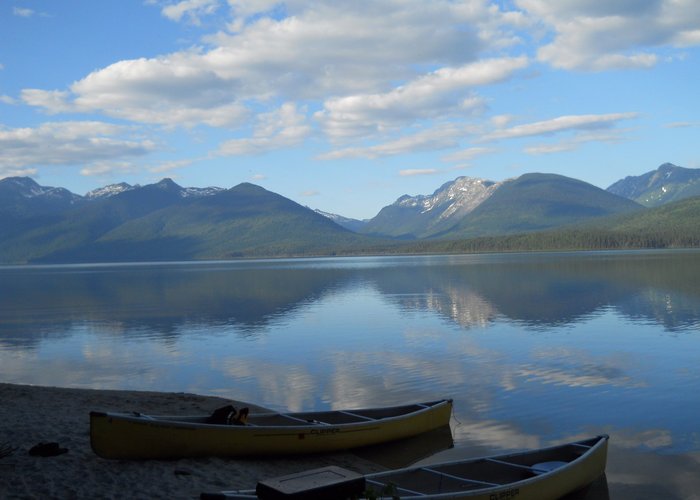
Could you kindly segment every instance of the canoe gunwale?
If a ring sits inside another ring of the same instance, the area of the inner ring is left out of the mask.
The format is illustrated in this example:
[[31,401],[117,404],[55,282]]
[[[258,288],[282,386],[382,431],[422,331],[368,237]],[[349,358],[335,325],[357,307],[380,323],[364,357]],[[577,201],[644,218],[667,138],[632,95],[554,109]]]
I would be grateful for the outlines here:
[[[288,413],[270,412],[249,414],[248,424],[240,425],[209,423],[206,416],[153,416],[136,413],[90,412],[90,441],[93,451],[102,458],[135,459],[180,458],[198,456],[241,456],[286,455],[330,452],[383,443],[417,435],[449,424],[453,408],[453,399],[442,399],[424,403],[363,409]],[[348,415],[344,412],[367,414],[368,419]],[[298,421],[278,425],[285,416]],[[313,417],[323,418],[324,414],[328,422],[319,421]]]
[[[175,416],[147,415],[136,412],[126,413],[95,411],[90,412],[91,416],[112,418],[135,423],[147,422],[151,425],[157,426],[161,424],[169,427],[226,429],[232,431],[257,429],[258,430],[283,431],[296,432],[324,426],[330,426],[343,429],[364,428],[373,423],[384,425],[432,412],[446,405],[452,405],[453,399],[442,399],[428,402],[380,408],[388,410],[407,407],[423,406],[419,409],[387,417],[375,418],[365,417],[356,413],[378,410],[377,408],[372,408],[345,410],[333,410],[317,412],[265,412],[250,414],[249,419],[269,417],[291,418],[299,420],[300,424],[270,425],[263,425],[248,423],[244,425],[215,424],[204,421],[206,417],[196,416]],[[308,414],[335,413],[350,414],[364,419],[356,422],[331,423],[317,420],[311,421],[301,419],[294,416],[301,414]]]

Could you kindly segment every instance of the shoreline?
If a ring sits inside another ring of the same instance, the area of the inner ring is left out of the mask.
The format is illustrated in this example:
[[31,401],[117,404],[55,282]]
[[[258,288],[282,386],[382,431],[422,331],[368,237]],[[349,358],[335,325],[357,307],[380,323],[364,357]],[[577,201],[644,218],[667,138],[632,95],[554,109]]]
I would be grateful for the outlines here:
[[[100,458],[90,449],[89,428],[89,412],[93,410],[132,411],[159,414],[207,414],[224,405],[247,406],[253,411],[265,410],[257,405],[217,397],[183,393],[62,388],[0,383],[0,444],[16,448],[12,454],[0,459],[0,495],[3,499],[52,498],[199,498],[200,492],[227,489],[254,488],[258,480],[330,465],[337,465],[363,474],[385,469],[379,465],[349,452],[287,458],[271,458],[229,459],[209,457],[173,460],[109,460]],[[27,451],[41,442],[57,442],[67,453],[49,457],[31,456]]]
[[[334,465],[365,474],[405,466],[409,463],[450,460],[491,453],[480,446],[463,445],[448,450],[452,437],[436,434],[420,436],[411,446],[404,443],[379,445],[368,449],[315,455],[272,458],[196,458],[173,460],[109,460],[98,457],[90,448],[89,411],[136,411],[155,414],[207,414],[224,405],[247,406],[253,411],[267,411],[261,406],[214,396],[147,391],[66,388],[0,383],[0,449],[9,446],[16,448],[12,454],[0,459],[0,499],[94,499],[151,498],[198,499],[201,492],[237,489],[254,489],[259,480]],[[635,449],[620,436],[612,435],[610,444],[606,474],[586,491],[571,498],[577,500],[621,500],[645,498],[663,498],[674,500],[700,498],[700,453],[669,455]],[[31,456],[27,451],[41,442],[57,442],[67,453],[49,457]]]

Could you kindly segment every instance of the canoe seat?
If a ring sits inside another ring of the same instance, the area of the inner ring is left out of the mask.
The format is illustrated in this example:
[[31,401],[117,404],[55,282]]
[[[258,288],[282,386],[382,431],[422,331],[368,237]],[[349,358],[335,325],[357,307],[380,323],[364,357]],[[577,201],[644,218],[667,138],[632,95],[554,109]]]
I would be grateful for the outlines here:
[[359,419],[362,421],[372,421],[377,419],[375,418],[358,414],[353,412],[347,411],[340,411],[340,413]]
[[487,462],[495,463],[514,468],[518,468],[530,472],[535,475],[541,475],[550,472],[567,464],[569,462],[561,461],[548,461],[536,463],[532,465],[519,464],[494,458],[485,458]]
[[568,464],[567,462],[561,461],[548,461],[546,462],[536,463],[531,466],[532,471],[535,475],[539,475],[550,472],[563,466]]

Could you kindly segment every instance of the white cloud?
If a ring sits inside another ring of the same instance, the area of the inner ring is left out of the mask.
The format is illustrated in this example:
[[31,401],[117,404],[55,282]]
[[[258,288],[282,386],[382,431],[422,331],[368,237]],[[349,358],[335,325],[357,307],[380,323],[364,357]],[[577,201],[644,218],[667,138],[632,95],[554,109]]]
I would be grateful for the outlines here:
[[546,144],[528,147],[524,149],[525,152],[532,155],[536,155],[551,154],[569,151],[576,149],[577,144],[569,141],[555,144]]
[[183,168],[192,164],[194,160],[190,159],[185,159],[181,160],[165,161],[149,168],[150,173],[160,173],[169,172]]
[[[143,123],[192,126],[203,124],[216,127],[238,127],[244,123],[250,112],[277,106],[283,102],[311,99],[330,102],[343,96],[361,96],[376,93],[381,99],[401,101],[411,95],[422,95],[425,103],[436,102],[445,109],[447,94],[459,85],[471,85],[469,79],[479,79],[477,66],[464,66],[474,61],[483,49],[512,45],[512,34],[505,27],[519,21],[516,16],[507,16],[484,0],[463,4],[443,0],[427,3],[421,0],[373,3],[320,1],[314,3],[294,1],[284,3],[286,17],[267,15],[277,4],[266,1],[230,2],[232,16],[248,16],[235,30],[208,37],[204,46],[158,57],[119,61],[89,74],[66,89],[26,89],[21,93],[24,102],[52,113],[76,112],[97,113]],[[169,5],[163,12],[173,19],[210,13],[217,5],[213,0],[187,0]],[[457,104],[467,108],[476,104],[471,96],[461,95]],[[424,116],[427,110],[414,108],[408,118]],[[395,90],[402,82],[410,82],[402,91]]]
[[700,3],[694,0],[622,0],[618,1],[600,0],[564,0],[553,2],[546,0],[517,0],[517,5],[554,34],[554,40],[538,49],[538,59],[559,68],[601,71],[606,69],[646,68],[658,64],[659,56],[652,51],[660,47],[682,47],[700,44]]
[[505,127],[513,121],[516,120],[514,116],[506,114],[502,115],[497,115],[490,118],[490,121],[492,125],[498,128],[501,128]]
[[320,195],[320,192],[316,190],[307,190],[300,193],[298,194],[302,197],[315,197]]
[[430,168],[432,169],[405,169],[400,171],[399,174],[400,176],[409,177],[413,176],[434,175],[440,172],[438,169]]
[[213,14],[219,6],[219,0],[185,0],[180,2],[163,7],[162,12],[163,16],[171,20],[178,22],[184,17],[188,18],[190,22],[196,25],[200,25],[200,17]]
[[7,170],[16,170],[35,165],[60,165],[101,163],[126,158],[143,156],[155,150],[155,143],[141,138],[131,139],[127,137],[128,129],[103,122],[88,121],[90,122],[47,122],[35,128],[0,128],[0,164]]
[[80,174],[87,177],[100,176],[114,175],[118,173],[120,175],[138,172],[141,170],[140,166],[132,162],[124,161],[96,161],[80,169]]
[[14,7],[13,10],[13,14],[16,16],[28,18],[33,16],[35,13],[35,11],[31,9],[27,8]]
[[47,91],[39,89],[22,89],[21,96],[22,101],[31,106],[41,107],[50,114],[54,114],[71,111],[71,105],[66,101],[69,97],[69,92],[56,90],[52,91]]
[[[420,67],[459,66],[475,59],[482,48],[496,40],[498,33],[480,35],[479,27],[501,15],[488,8],[486,2],[474,2],[471,9],[442,0],[429,3],[413,0],[401,2],[285,2],[286,18],[280,20],[264,17],[232,34],[221,34],[213,40],[219,47],[207,55],[208,63],[226,78],[253,79],[257,92],[285,93],[285,98],[296,97],[324,99],[329,96],[385,91],[395,86],[397,81],[406,81],[424,73]],[[266,1],[261,8],[270,7]]]
[[301,143],[311,133],[311,127],[304,121],[306,120],[303,110],[299,111],[294,103],[286,103],[279,110],[259,115],[257,124],[252,138],[234,139],[225,142],[219,146],[218,154],[224,156],[258,154],[285,147],[292,147]]
[[502,81],[512,76],[514,72],[525,67],[527,63],[527,57],[517,57],[479,61],[455,68],[445,67],[417,78],[386,93],[376,94],[353,95],[329,99],[325,104],[325,109],[316,115],[322,124],[326,133],[334,139],[376,134],[420,120],[446,117],[451,115],[468,114],[485,106],[481,98],[466,94],[470,88]]
[[472,147],[455,152],[445,156],[442,159],[442,161],[447,162],[468,162],[481,155],[488,154],[495,152],[495,149],[491,148],[481,147]]
[[0,164],[0,178],[11,177],[35,177],[38,173],[38,169],[34,168],[17,168],[7,167]]
[[89,75],[71,86],[71,91],[45,91],[37,89],[26,89],[22,91],[22,98],[27,104],[42,107],[49,113],[72,112],[92,112],[101,111],[110,116],[141,122],[173,126],[177,125],[192,126],[202,123],[212,126],[229,126],[240,125],[248,115],[246,108],[230,96],[231,84],[222,80],[202,65],[197,53],[184,52],[167,57],[121,61]]
[[676,122],[668,123],[663,126],[666,128],[690,128],[700,126],[700,122],[693,122],[687,121],[685,122]]
[[366,158],[371,159],[419,151],[437,150],[457,147],[460,141],[467,133],[467,128],[451,124],[447,124],[410,134],[382,143],[369,146],[359,146],[340,149],[321,155],[318,159],[327,160],[332,160],[346,158]]
[[[162,15],[177,22],[198,22],[211,15],[230,23],[225,30],[203,37],[199,46],[154,57],[118,61],[85,75],[66,88],[51,89],[25,88],[20,94],[22,102],[51,114],[68,113],[100,114],[118,119],[170,127],[213,127],[235,129],[234,138],[221,144],[216,155],[256,154],[279,148],[297,146],[312,134],[311,117],[315,118],[318,129],[339,148],[319,158],[374,158],[417,151],[457,148],[467,131],[464,125],[457,127],[450,122],[473,120],[493,104],[480,87],[508,80],[530,66],[533,59],[523,54],[536,52],[538,60],[559,68],[596,70],[652,66],[669,57],[657,49],[700,44],[700,4],[692,0],[559,0],[517,0],[513,2],[433,0],[389,0],[378,2],[239,0],[175,0],[162,7]],[[506,139],[614,127],[619,120],[633,118],[631,114],[577,115],[510,127],[515,118],[500,109],[489,125],[496,129],[483,140]],[[576,147],[585,140],[529,146],[527,153],[537,154]],[[470,161],[475,150],[446,156],[445,161]],[[12,103],[7,96],[0,96],[1,103]]]
[[494,131],[483,136],[482,139],[487,141],[505,139],[554,134],[567,131],[573,131],[588,130],[613,127],[619,121],[636,118],[638,113],[612,113],[614,114],[590,115],[571,115],[558,117],[548,120],[519,125],[504,129]]
[[622,131],[616,130],[606,130],[598,133],[586,132],[579,132],[574,136],[552,144],[543,144],[527,147],[523,150],[528,154],[536,155],[557,153],[561,152],[577,150],[581,145],[592,142],[597,142],[610,143],[621,142],[623,139]]

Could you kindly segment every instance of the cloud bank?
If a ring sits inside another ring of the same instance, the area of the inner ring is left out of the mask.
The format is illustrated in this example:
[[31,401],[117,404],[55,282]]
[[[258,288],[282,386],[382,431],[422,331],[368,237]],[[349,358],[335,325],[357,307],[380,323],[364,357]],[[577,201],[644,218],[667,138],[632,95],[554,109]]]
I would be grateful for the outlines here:
[[[653,67],[670,51],[700,45],[700,3],[693,0],[562,0],[516,0],[512,3],[481,0],[457,1],[389,0],[378,2],[231,0],[185,0],[160,6],[164,19],[201,28],[200,43],[169,54],[118,61],[79,77],[65,88],[23,88],[18,99],[3,94],[2,103],[27,105],[52,116],[67,116],[71,121],[59,128],[56,120],[30,130],[2,130],[2,142],[10,146],[0,154],[4,171],[42,164],[63,164],[112,158],[119,161],[154,151],[156,140],[124,140],[122,128],[105,123],[128,124],[150,134],[155,129],[216,129],[221,140],[210,156],[247,156],[301,145],[312,136],[326,144],[327,151],[316,156],[320,160],[393,156],[415,151],[467,149],[470,143],[553,135],[569,131],[580,136],[557,144],[529,145],[525,152],[540,154],[573,149],[586,142],[609,140],[614,136],[590,133],[636,117],[636,110],[610,110],[604,114],[553,116],[545,120],[507,127],[512,119],[506,115],[487,117],[494,103],[484,90],[548,67],[569,71],[599,71]],[[77,130],[81,116],[91,116],[84,128],[91,128],[96,115],[101,121],[96,135],[84,132],[66,140],[64,130]],[[31,10],[15,8],[15,16],[31,17]],[[47,144],[36,146],[38,136]]]

